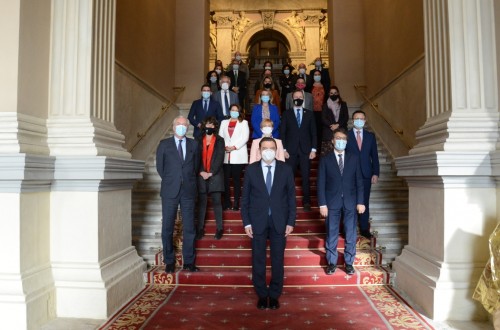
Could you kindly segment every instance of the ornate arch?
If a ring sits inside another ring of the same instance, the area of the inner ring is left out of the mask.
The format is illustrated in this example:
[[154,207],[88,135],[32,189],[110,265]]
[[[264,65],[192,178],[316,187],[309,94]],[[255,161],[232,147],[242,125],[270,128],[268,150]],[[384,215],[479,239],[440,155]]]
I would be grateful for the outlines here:
[[[273,29],[283,34],[287,39],[290,45],[290,52],[296,53],[297,52],[303,52],[300,46],[300,43],[296,34],[286,23],[279,21],[274,21]],[[264,30],[262,21],[258,21],[249,25],[247,29],[242,33],[237,43],[237,49],[241,50],[245,52],[247,51],[250,40],[257,32]]]

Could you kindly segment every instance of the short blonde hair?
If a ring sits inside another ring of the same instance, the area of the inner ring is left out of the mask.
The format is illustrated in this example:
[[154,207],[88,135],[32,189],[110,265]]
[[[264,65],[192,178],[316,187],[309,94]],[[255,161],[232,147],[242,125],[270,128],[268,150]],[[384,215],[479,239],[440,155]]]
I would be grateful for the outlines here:
[[265,119],[263,119],[260,124],[260,128],[261,128],[266,124],[271,124],[272,127],[274,127],[274,125],[273,121],[267,118]]

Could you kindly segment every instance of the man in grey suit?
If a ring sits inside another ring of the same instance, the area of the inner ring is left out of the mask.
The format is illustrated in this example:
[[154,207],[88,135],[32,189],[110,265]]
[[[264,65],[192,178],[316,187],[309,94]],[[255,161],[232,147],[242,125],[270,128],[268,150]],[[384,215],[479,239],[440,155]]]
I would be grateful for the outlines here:
[[337,265],[338,253],[337,248],[339,233],[339,226],[342,212],[344,216],[344,226],[346,235],[345,240],[344,258],[345,260],[345,272],[349,275],[353,275],[355,272],[353,265],[356,253],[356,217],[357,213],[361,214],[365,211],[363,191],[363,178],[360,164],[359,155],[344,152],[347,144],[347,132],[342,128],[337,128],[333,133],[334,152],[328,154],[321,159],[319,167],[317,189],[321,216],[326,217],[326,227],[327,235],[325,245],[326,253],[326,257],[328,264],[326,271],[326,275],[331,275],[335,272]]
[[293,101],[293,97],[294,91],[301,91],[303,95],[303,107],[306,109],[313,110],[313,98],[311,93],[305,91],[306,83],[304,79],[300,77],[296,79],[296,85],[295,83],[296,90],[293,91],[287,95],[286,100],[286,110],[293,109],[294,106]]
[[229,89],[231,82],[231,78],[226,75],[221,75],[220,82],[221,90],[213,94],[211,97],[221,105],[223,114],[225,119],[230,118],[230,106],[233,104],[239,104],[239,99],[237,94]]
[[[278,299],[282,292],[284,277],[284,255],[287,236],[292,233],[295,225],[296,212],[295,189],[295,183],[292,169],[285,163],[275,159],[277,147],[276,141],[269,137],[263,137],[259,144],[262,160],[248,165],[245,173],[243,189],[241,214],[246,233],[252,240],[252,279],[255,290],[259,298],[256,308],[263,309],[279,309]],[[271,265],[271,279],[268,287],[266,283],[266,253],[267,239],[270,243]]]
[[183,269],[193,272],[200,271],[195,265],[195,254],[194,243],[196,234],[194,222],[194,211],[197,192],[197,175],[200,161],[196,141],[185,136],[189,123],[185,117],[177,116],[173,122],[174,136],[161,141],[156,151],[156,162],[157,170],[161,178],[162,218],[162,240],[164,261],[166,265],[165,272],[170,273],[175,272],[175,255],[173,245],[173,233],[178,208],[180,204],[183,226],[183,243],[182,247],[183,263]]

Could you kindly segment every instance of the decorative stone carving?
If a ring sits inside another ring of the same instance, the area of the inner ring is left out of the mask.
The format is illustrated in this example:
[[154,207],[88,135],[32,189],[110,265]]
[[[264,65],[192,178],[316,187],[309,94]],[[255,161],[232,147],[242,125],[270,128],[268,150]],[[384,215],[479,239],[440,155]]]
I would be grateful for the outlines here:
[[263,29],[272,29],[274,24],[274,20],[275,12],[273,11],[262,11],[261,14],[263,25]]
[[325,18],[320,23],[320,37],[319,35],[320,43],[320,50],[325,51],[329,50],[328,49],[328,19],[326,15],[325,14]]
[[300,44],[302,50],[306,50],[305,43],[305,33],[304,20],[302,16],[298,14],[297,13],[296,11],[292,11],[291,16],[287,17],[283,21],[291,27],[298,36]]
[[209,21],[210,29],[210,44],[213,50],[215,51],[217,48],[217,39],[216,24],[212,17],[212,19]]
[[226,15],[215,14],[212,18],[215,23],[216,21],[217,27],[218,28],[222,28],[226,27],[227,28],[231,28],[232,26],[232,21],[235,19],[233,15]]
[[313,26],[317,26],[320,24],[320,20],[324,18],[326,16],[322,13],[304,13],[301,15],[305,25]]
[[239,16],[239,18],[234,18],[233,22],[232,23],[233,28],[232,39],[232,49],[234,50],[236,49],[236,45],[240,35],[245,29],[252,21],[246,17],[245,18],[245,13],[244,11],[240,11]]

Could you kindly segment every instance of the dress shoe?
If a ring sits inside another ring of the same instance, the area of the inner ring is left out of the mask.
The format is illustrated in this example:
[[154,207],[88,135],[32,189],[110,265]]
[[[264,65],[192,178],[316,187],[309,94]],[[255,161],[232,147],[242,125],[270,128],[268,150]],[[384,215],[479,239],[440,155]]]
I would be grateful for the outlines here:
[[216,240],[220,240],[222,238],[223,234],[223,230],[221,229],[219,230],[217,230],[214,236],[214,237]]
[[345,267],[345,271],[347,275],[352,275],[356,272],[355,271],[352,265],[350,265],[346,264]]
[[303,207],[304,211],[306,212],[310,212],[311,210],[311,205],[309,203],[305,203]]
[[195,238],[197,240],[199,240],[203,238],[205,234],[205,232],[202,228],[201,230],[198,230]]
[[183,270],[187,270],[191,272],[197,272],[201,270],[193,264],[186,264],[183,266]]
[[169,263],[171,264],[166,264],[165,271],[167,273],[174,273],[175,271],[175,263]]
[[232,210],[237,211],[239,210],[239,204],[237,203],[235,203],[232,209]]
[[276,298],[269,298],[269,308],[273,310],[279,309],[280,305],[278,299]]
[[373,236],[369,230],[361,230],[360,232],[361,236],[362,236],[366,238],[371,239]]
[[268,301],[267,297],[265,298],[259,298],[257,305],[257,308],[261,310],[263,310],[267,308],[268,308]]
[[331,275],[335,273],[337,266],[334,264],[328,264],[327,268],[326,269],[326,273],[327,275]]
[[232,209],[232,208],[231,204],[224,204],[223,209],[224,210],[228,210]]

